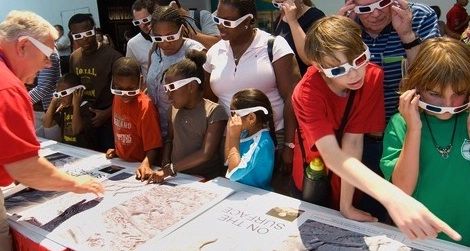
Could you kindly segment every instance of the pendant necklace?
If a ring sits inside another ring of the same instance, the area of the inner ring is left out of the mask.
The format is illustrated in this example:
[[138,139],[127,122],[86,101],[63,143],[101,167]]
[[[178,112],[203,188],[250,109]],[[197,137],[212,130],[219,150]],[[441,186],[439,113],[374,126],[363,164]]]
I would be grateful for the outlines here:
[[447,159],[452,149],[455,134],[457,122],[457,116],[455,116],[454,121],[454,125],[452,133],[451,141],[447,146],[443,147],[438,145],[436,140],[433,134],[427,118],[427,116],[428,115],[424,114],[425,121],[430,133],[433,144],[436,149],[439,153],[443,159]]

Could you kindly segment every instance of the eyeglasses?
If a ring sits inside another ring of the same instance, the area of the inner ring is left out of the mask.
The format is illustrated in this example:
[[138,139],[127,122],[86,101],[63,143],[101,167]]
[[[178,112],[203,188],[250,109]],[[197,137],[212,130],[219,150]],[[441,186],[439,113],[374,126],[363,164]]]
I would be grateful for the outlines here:
[[213,21],[218,25],[222,24],[224,26],[228,28],[235,28],[239,25],[246,19],[249,18],[247,17],[253,18],[253,15],[251,14],[247,14],[234,21],[230,20],[223,19],[218,17],[213,14],[212,15]]
[[81,89],[86,89],[84,85],[79,85],[74,87],[73,87],[60,91],[53,92],[53,96],[56,98],[61,98],[67,96],[71,94],[76,90]]
[[342,76],[346,74],[350,71],[351,68],[357,69],[369,62],[370,56],[370,52],[367,46],[365,44],[366,49],[363,53],[353,60],[353,64],[345,63],[337,67],[328,68],[324,68],[320,67],[328,78],[336,78]]
[[201,80],[200,79],[195,77],[191,77],[191,78],[182,79],[168,84],[164,84],[164,89],[165,87],[166,92],[171,92],[176,90],[192,82],[192,81],[196,81],[199,84],[201,84]]
[[43,43],[36,39],[32,37],[28,36],[25,37],[42,53],[46,56],[48,60],[51,60],[51,57],[54,52],[55,52],[55,48],[53,49],[49,47]]
[[95,31],[96,30],[93,29],[83,32],[72,34],[73,40],[79,40],[85,38],[90,37],[95,35]]
[[363,14],[372,13],[375,9],[379,9],[380,10],[386,7],[392,3],[392,0],[381,0],[381,1],[367,5],[360,6],[356,6],[354,9],[355,13],[359,14]]
[[178,40],[181,36],[182,28],[183,30],[183,26],[182,24],[179,30],[176,34],[174,34],[163,36],[151,36],[153,42],[163,42],[165,41],[170,42]]
[[276,0],[272,0],[272,3],[274,7],[280,9],[281,8],[281,4],[276,2]]
[[111,81],[110,90],[113,95],[122,96],[127,96],[131,97],[140,94],[141,90],[140,91],[141,85],[141,78],[139,81],[139,86],[137,89],[128,91],[127,90],[123,90],[117,89],[112,88],[114,82],[112,78]]
[[470,107],[470,103],[465,104],[461,106],[455,107],[442,107],[429,104],[419,100],[418,105],[421,108],[427,111],[438,114],[443,114],[447,112],[451,114],[456,114],[464,111]]
[[251,113],[258,111],[263,111],[263,113],[267,115],[268,114],[268,110],[264,107],[260,106],[254,106],[256,107],[252,107],[243,109],[234,110],[230,110],[230,112],[232,116],[237,115],[241,117],[243,117]]
[[142,24],[146,24],[150,22],[152,17],[151,15],[148,16],[140,19],[134,20],[132,22],[134,26],[138,26]]

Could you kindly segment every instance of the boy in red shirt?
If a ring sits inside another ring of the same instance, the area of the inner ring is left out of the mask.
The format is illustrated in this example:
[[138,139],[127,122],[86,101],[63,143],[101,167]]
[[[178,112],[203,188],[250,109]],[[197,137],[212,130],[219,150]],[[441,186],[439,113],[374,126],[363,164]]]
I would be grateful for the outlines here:
[[144,166],[151,167],[158,155],[163,144],[162,143],[158,113],[149,98],[140,91],[142,81],[142,77],[138,63],[133,58],[122,57],[113,64],[112,75],[111,91],[115,96],[113,102],[112,114],[114,138],[115,138],[115,149],[109,149],[106,154],[107,158],[118,157],[126,161],[138,161],[142,162],[140,167]]
[[[352,200],[354,189],[353,185],[372,196],[385,206],[397,226],[410,238],[434,238],[440,232],[444,232],[456,241],[462,237],[434,215],[419,202],[407,195],[403,191],[370,170],[359,161],[362,153],[363,133],[382,131],[384,127],[384,110],[382,93],[382,71],[376,66],[368,63],[367,47],[362,43],[360,27],[351,19],[341,16],[330,16],[321,19],[313,24],[306,37],[306,55],[313,63],[295,89],[292,98],[293,104],[308,162],[320,155],[327,167],[341,177],[342,181],[340,205],[344,216],[359,220],[375,220],[370,215],[353,207]],[[345,127],[340,147],[334,133],[338,128],[346,106],[347,99],[351,90],[356,92],[352,108]],[[299,147],[296,147],[293,173],[296,189],[302,189],[303,173],[302,159]]]

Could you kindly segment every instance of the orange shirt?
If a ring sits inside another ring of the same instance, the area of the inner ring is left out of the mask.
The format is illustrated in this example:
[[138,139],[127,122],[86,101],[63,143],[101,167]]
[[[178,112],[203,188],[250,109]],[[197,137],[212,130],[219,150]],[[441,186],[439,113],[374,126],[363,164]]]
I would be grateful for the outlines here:
[[115,142],[115,147],[117,155],[122,159],[126,161],[142,161],[145,157],[147,151],[157,148],[162,147],[162,141],[158,113],[150,99],[145,94],[139,94],[133,100],[128,103],[123,102],[119,96],[115,96],[113,100],[113,127]]

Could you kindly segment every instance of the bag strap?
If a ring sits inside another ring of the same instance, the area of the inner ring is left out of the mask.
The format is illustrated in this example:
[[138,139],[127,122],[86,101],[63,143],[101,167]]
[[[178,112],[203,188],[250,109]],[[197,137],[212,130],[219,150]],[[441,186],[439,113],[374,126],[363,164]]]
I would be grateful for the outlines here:
[[202,31],[201,23],[200,10],[196,9],[195,11],[194,9],[194,19],[195,23],[198,28],[198,29]]
[[275,37],[271,36],[268,41],[267,43],[267,47],[268,55],[270,61],[272,64],[273,58],[273,48]]
[[[336,135],[337,137],[338,143],[341,147],[341,140],[344,133],[344,129],[348,119],[351,110],[355,95],[356,91],[352,90],[351,89],[348,99],[346,107],[338,130]],[[298,127],[297,132],[302,156],[302,160],[304,164],[306,164],[306,153],[300,131]],[[304,173],[305,171],[305,165],[304,166]]]

